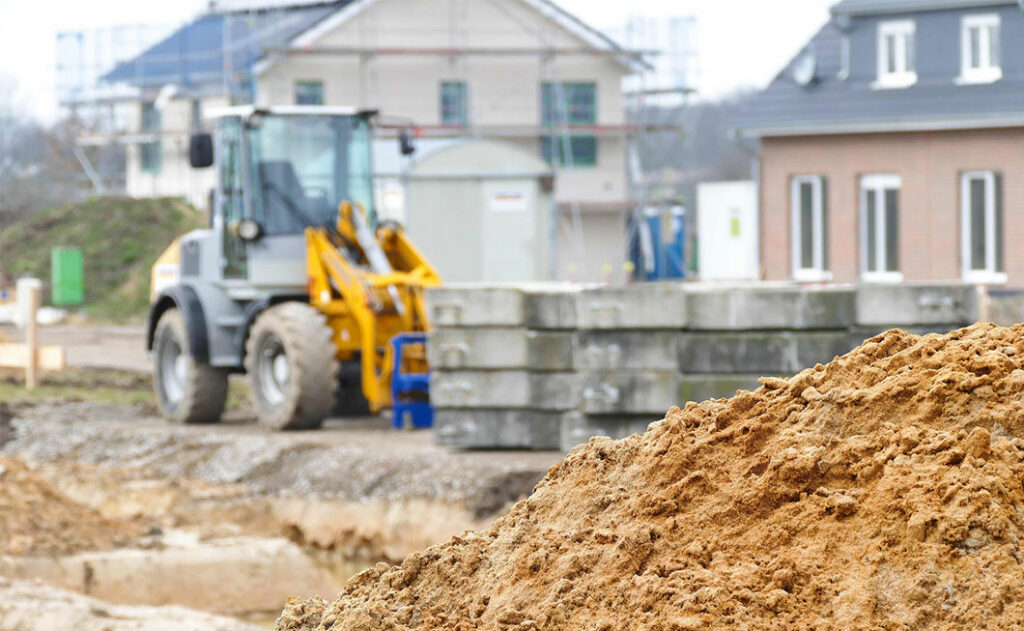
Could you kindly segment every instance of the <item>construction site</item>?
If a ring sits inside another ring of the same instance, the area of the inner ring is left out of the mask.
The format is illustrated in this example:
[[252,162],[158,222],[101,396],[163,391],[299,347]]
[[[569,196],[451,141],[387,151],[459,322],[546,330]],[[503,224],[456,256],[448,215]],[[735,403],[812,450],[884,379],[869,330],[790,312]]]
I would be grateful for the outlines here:
[[[63,122],[49,142],[75,173],[59,176],[59,204],[23,202],[36,173],[16,133],[0,137],[0,631],[654,630],[715,629],[1024,629],[1024,155],[1008,149],[1024,128],[1004,111],[939,112],[968,100],[909,98],[899,90],[940,90],[929,33],[961,33],[963,74],[941,90],[974,87],[991,107],[1017,107],[1024,10],[1015,0],[845,0],[827,3],[828,21],[764,88],[735,109],[712,150],[688,113],[699,104],[701,28],[714,35],[715,15],[701,7],[633,13],[610,27],[549,0],[213,1],[183,21],[56,32],[56,95]],[[903,97],[901,119],[886,109]]]

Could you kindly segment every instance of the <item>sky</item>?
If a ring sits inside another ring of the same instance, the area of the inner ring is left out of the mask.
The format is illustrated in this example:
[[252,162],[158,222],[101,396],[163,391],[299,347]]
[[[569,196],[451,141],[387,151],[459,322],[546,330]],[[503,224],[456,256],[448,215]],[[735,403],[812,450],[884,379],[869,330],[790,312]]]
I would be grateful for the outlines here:
[[[835,0],[631,0],[627,2],[607,0],[555,0],[563,7],[598,29],[608,29],[623,25],[630,14],[650,16],[691,15],[697,17],[699,68],[697,87],[699,97],[711,99],[721,97],[739,89],[764,87],[828,19],[828,9]],[[55,116],[55,40],[57,32],[115,25],[147,23],[180,24],[204,8],[207,0],[36,0],[0,0],[0,98],[12,99],[14,107],[47,122]]]

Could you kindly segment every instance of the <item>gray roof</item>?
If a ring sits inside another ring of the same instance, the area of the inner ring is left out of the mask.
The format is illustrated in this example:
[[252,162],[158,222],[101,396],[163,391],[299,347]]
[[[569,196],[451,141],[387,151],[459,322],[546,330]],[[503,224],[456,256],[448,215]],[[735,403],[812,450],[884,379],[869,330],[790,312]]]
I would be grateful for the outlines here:
[[1018,0],[841,0],[831,10],[836,14],[877,14],[967,8],[972,8],[1001,5],[1016,4]]
[[[732,120],[733,129],[746,136],[792,135],[1024,126],[1024,28],[1024,12],[1006,8],[1004,16],[1003,78],[995,83],[979,85],[958,85],[955,78],[959,73],[959,14],[918,19],[918,43],[929,48],[918,51],[918,82],[905,89],[874,89],[875,72],[874,33],[876,23],[869,18],[855,18],[867,21],[850,31],[852,58],[850,75],[845,80],[839,77],[843,34],[834,20],[825,25],[795,59]],[[792,68],[807,50],[812,50],[818,61],[816,81],[808,87],[799,86],[792,78]],[[844,0],[851,3],[881,3],[887,0]],[[923,33],[927,29],[932,36],[926,39]],[[936,30],[941,30],[942,37],[934,37]]]

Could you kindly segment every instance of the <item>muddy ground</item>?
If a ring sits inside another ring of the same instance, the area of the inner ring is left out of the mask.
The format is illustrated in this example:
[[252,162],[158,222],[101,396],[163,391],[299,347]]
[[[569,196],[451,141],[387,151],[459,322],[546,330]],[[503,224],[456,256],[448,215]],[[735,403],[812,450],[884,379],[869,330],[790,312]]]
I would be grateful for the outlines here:
[[[377,562],[395,562],[411,552],[485,525],[532,489],[559,453],[461,452],[435,446],[429,432],[395,432],[380,418],[332,419],[319,432],[269,433],[253,424],[243,392],[236,395],[225,422],[215,426],[173,426],[156,417],[147,397],[147,375],[121,371],[74,370],[48,377],[42,393],[26,394],[11,374],[0,375],[0,394],[13,415],[12,434],[0,453],[25,462],[62,493],[110,518],[135,523],[144,535],[122,548],[48,558],[0,556],[2,631],[52,628],[29,622],[27,611],[39,609],[61,621],[62,610],[81,629],[103,629],[104,614],[87,623],[81,613],[125,606],[142,607],[130,613],[151,620],[129,628],[233,628],[193,622],[178,611],[168,618],[186,620],[175,626],[145,626],[165,617],[160,607],[175,606],[241,620],[239,629],[270,625],[289,594],[334,596],[348,577]],[[33,585],[46,585],[33,600]]]

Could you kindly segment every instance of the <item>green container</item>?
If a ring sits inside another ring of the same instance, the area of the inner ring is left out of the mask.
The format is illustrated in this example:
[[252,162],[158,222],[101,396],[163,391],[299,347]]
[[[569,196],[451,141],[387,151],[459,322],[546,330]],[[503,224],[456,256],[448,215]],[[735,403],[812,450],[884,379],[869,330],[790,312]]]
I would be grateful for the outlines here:
[[84,300],[84,285],[83,258],[81,250],[77,248],[54,248],[51,252],[51,272],[52,304],[59,306],[68,306],[81,305]]

